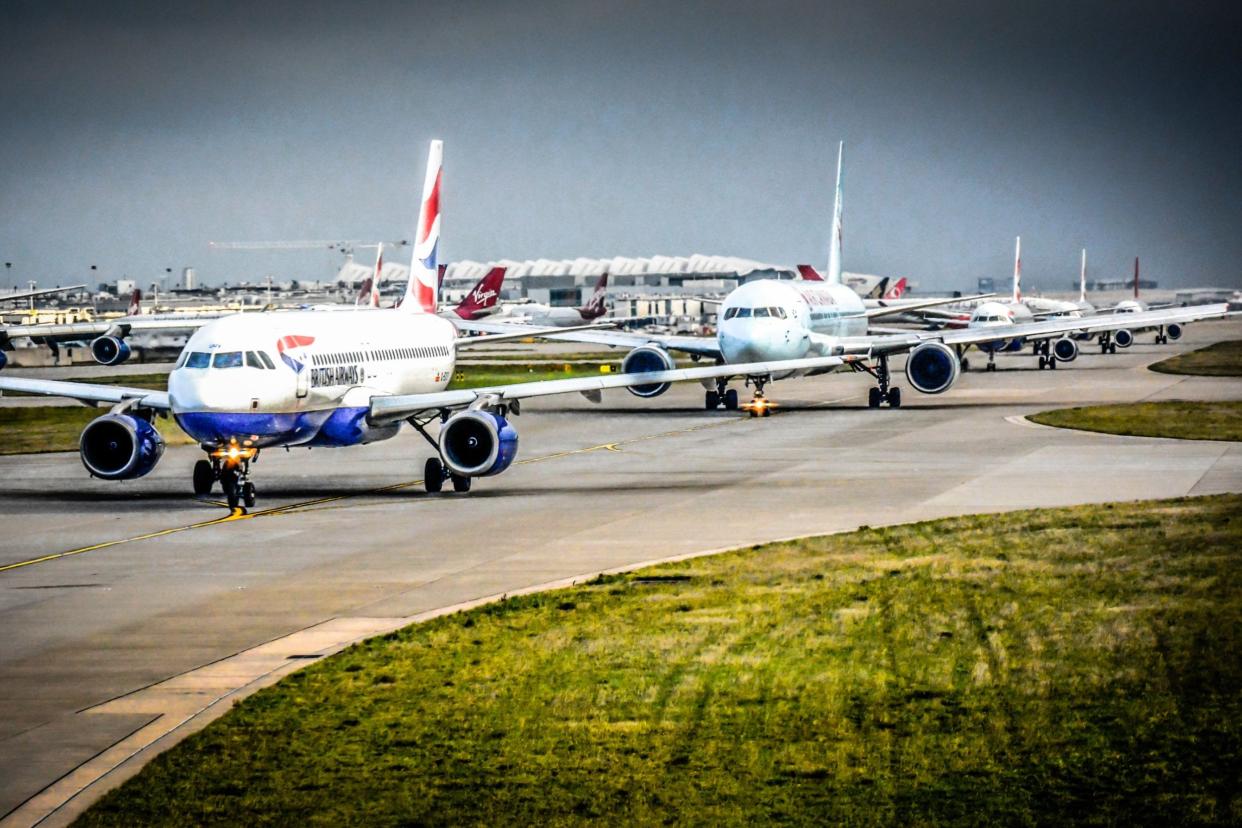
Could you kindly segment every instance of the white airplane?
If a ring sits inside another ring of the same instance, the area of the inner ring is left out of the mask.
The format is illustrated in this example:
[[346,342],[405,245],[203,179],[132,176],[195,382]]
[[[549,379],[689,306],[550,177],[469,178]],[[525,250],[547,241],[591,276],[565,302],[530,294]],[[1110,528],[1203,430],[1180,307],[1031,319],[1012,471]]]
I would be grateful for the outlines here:
[[[274,447],[345,447],[393,438],[406,421],[436,449],[424,468],[427,491],[439,491],[447,479],[456,491],[468,491],[474,478],[499,474],[513,464],[519,437],[509,418],[519,413],[522,399],[573,392],[597,395],[606,388],[664,388],[671,382],[708,380],[740,374],[757,381],[802,370],[826,370],[847,364],[851,358],[814,355],[787,362],[771,361],[502,385],[476,389],[447,390],[459,349],[553,331],[511,324],[498,335],[459,338],[459,328],[473,328],[476,323],[437,316],[437,251],[440,234],[441,141],[431,143],[409,282],[401,307],[344,313],[308,311],[232,315],[208,323],[193,334],[170,375],[167,392],[84,383],[0,378],[0,388],[112,405],[111,411],[88,424],[80,438],[80,459],[91,476],[112,480],[134,479],[150,472],[162,456],[164,444],[152,420],[169,415],[208,452],[193,468],[193,491],[203,496],[219,481],[231,508],[254,505],[256,493],[250,466],[261,450]],[[426,428],[436,420],[441,424],[434,438]]]
[[606,270],[600,277],[589,300],[583,305],[577,308],[552,306],[536,303],[527,303],[505,304],[499,312],[488,318],[494,321],[511,321],[543,327],[560,327],[577,326],[603,317],[607,311],[605,305],[608,276]]
[[[587,331],[551,335],[546,338],[630,348],[622,363],[622,372],[648,372],[675,368],[673,352],[687,353],[694,360],[709,358],[722,365],[807,359],[816,356],[868,356],[848,364],[854,370],[864,370],[876,377],[877,385],[869,390],[868,406],[901,406],[901,389],[892,387],[888,361],[893,354],[908,353],[904,371],[910,384],[921,393],[938,394],[948,390],[958,378],[967,348],[974,346],[987,351],[992,361],[996,351],[1020,348],[1027,341],[1046,344],[1049,352],[1041,357],[1041,367],[1075,360],[1079,352],[1075,335],[1112,331],[1117,339],[1130,334],[1123,329],[1140,323],[1172,325],[1226,314],[1227,304],[1145,313],[1120,322],[1116,316],[1036,321],[1024,305],[1025,317],[1019,319],[1021,259],[1019,239],[1015,267],[1014,303],[985,302],[976,307],[965,329],[869,333],[871,319],[917,309],[918,305],[870,308],[841,280],[842,240],[842,167],[839,154],[828,272],[825,281],[759,279],[737,287],[722,301],[716,337],[672,336],[614,331]],[[770,379],[828,372],[831,368],[816,366],[751,378],[741,369],[735,375],[755,386],[755,396],[747,406],[752,416],[766,416],[771,408],[762,391]],[[722,374],[706,385],[705,408],[739,408],[737,391],[727,387],[731,377]],[[656,397],[668,390],[667,382],[629,387],[635,396]],[[470,326],[483,331],[502,331],[503,326],[485,321]],[[927,306],[962,301],[958,299],[928,300]]]

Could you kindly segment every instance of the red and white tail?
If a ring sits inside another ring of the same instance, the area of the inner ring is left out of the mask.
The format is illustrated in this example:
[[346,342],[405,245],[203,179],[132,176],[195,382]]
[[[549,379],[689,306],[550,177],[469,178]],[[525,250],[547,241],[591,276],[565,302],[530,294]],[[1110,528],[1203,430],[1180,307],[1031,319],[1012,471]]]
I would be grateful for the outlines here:
[[437,275],[437,256],[441,229],[440,200],[442,177],[442,140],[433,140],[430,144],[421,203],[416,230],[410,277],[402,307],[408,311],[434,313],[437,308],[438,280]]
[[378,308],[380,304],[379,284],[383,267],[383,244],[378,245],[375,269],[372,276],[362,281],[359,292],[356,298],[356,306],[362,305],[373,308]]
[[797,269],[802,279],[806,281],[815,281],[820,282],[824,281],[823,277],[813,266],[806,264],[799,264]]
[[140,289],[135,288],[132,293],[130,303],[128,307],[127,314],[130,316],[136,316],[141,314],[141,309],[142,293]]
[[906,277],[901,277],[896,284],[885,293],[882,298],[891,300],[900,299],[907,289],[907,281]]
[[495,307],[498,302],[501,288],[507,269],[503,267],[494,267],[486,274],[453,310],[461,318],[467,320],[475,320],[487,314]]
[[1138,299],[1140,294],[1139,287],[1139,258],[1136,256],[1134,265],[1133,288],[1134,299]]
[[598,281],[591,297],[578,311],[583,320],[587,321],[602,317],[606,312],[605,302],[608,277],[606,270]]

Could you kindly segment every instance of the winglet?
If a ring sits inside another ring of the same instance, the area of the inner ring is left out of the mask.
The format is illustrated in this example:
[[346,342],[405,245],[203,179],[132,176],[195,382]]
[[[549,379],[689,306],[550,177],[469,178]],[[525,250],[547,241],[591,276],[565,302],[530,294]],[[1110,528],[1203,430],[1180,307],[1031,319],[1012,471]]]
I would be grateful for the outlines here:
[[799,264],[796,267],[803,280],[808,281],[815,281],[820,282],[824,281],[822,276],[813,266],[806,264]]
[[437,306],[437,255],[441,229],[440,200],[441,193],[443,141],[433,140],[430,144],[418,221],[415,231],[415,237],[409,282],[402,307],[414,312],[435,313]]

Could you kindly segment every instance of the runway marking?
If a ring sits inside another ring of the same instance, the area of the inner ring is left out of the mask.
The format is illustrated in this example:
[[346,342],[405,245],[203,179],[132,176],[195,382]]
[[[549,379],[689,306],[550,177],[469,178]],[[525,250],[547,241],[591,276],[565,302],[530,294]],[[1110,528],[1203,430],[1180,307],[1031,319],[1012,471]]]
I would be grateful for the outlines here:
[[[424,481],[420,479],[393,484],[364,491],[328,496],[251,512],[238,508],[228,515],[181,526],[158,530],[124,538],[115,539],[0,566],[0,573],[117,546],[254,518],[278,516],[312,509],[336,502],[418,486]],[[563,451],[518,461],[516,465],[526,465],[599,451],[621,453],[623,446],[749,421],[750,418],[732,418],[727,420],[714,421],[680,429],[587,447]],[[202,503],[213,503],[216,501],[198,501]]]

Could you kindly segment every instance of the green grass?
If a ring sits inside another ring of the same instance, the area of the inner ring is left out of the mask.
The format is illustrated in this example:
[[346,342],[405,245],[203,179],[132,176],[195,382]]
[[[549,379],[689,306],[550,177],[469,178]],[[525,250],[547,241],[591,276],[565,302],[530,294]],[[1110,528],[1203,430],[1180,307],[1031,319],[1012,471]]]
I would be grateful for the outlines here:
[[533,365],[516,363],[512,365],[457,365],[454,380],[449,384],[449,389],[472,388],[495,385],[601,375],[600,364],[584,363],[564,362],[566,363]]
[[1178,355],[1149,366],[1151,370],[1164,373],[1212,376],[1242,376],[1242,341],[1228,341],[1216,343],[1200,350]]
[[224,717],[160,756],[81,817],[81,825],[194,824],[571,824],[594,818],[610,824],[1158,824],[1235,823],[1242,818],[1242,496],[1225,496],[967,517],[781,543],[603,578],[579,587],[511,600],[431,621],[356,645],[244,700]]
[[[93,408],[76,406],[8,406],[0,407],[0,455],[66,451],[77,451],[81,431],[90,421],[107,413],[107,408]],[[158,419],[154,422],[168,445],[193,444],[193,440],[170,419]]]
[[1189,401],[1162,401],[1147,403],[1134,403],[1083,407],[1053,410],[1028,416],[1033,422],[1052,426],[1123,435],[1204,440],[1242,440],[1242,401],[1197,402]]

